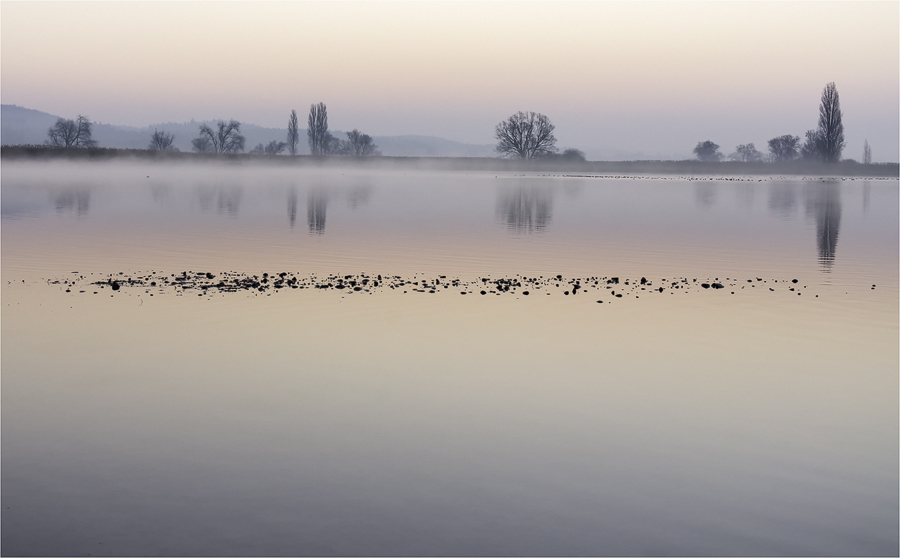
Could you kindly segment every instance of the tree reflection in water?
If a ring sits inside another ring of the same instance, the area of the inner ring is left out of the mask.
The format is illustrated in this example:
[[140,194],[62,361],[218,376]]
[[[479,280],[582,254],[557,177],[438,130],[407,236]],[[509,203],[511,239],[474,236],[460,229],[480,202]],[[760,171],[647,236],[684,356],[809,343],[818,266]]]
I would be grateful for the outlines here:
[[830,272],[834,263],[838,238],[841,216],[840,184],[834,180],[807,185],[805,189],[805,200],[806,214],[816,219],[816,228],[818,255],[822,271]]
[[308,219],[309,233],[319,235],[324,234],[326,218],[327,204],[327,190],[320,188],[309,190],[307,198],[307,215]]
[[549,225],[552,215],[552,204],[553,190],[547,186],[523,185],[499,190],[498,195],[497,212],[501,222],[510,230],[522,233],[540,232]]
[[90,190],[78,188],[76,189],[70,189],[55,193],[53,197],[54,206],[57,212],[71,211],[80,217],[86,215],[89,209],[90,201]]
[[291,187],[288,193],[288,205],[287,209],[290,228],[293,229],[295,225],[297,212],[297,193],[295,187]]

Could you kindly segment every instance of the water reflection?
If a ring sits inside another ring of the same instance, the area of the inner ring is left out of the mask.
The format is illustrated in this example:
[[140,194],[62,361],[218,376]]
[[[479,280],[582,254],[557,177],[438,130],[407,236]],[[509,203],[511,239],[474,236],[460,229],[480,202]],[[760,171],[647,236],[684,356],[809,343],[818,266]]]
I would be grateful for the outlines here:
[[806,214],[815,218],[816,223],[817,246],[821,269],[826,272],[830,272],[834,263],[838,238],[841,216],[841,205],[839,183],[832,181],[822,183],[806,185],[805,196]]
[[540,232],[548,226],[552,217],[552,189],[546,186],[524,185],[507,189],[503,189],[498,192],[497,212],[500,220],[508,229],[521,233]]
[[699,182],[695,184],[694,190],[696,205],[701,208],[707,208],[712,207],[715,203],[718,191],[715,183],[711,182]]
[[291,187],[288,192],[287,209],[290,228],[293,229],[295,225],[297,212],[297,193],[295,187]]
[[738,184],[736,187],[736,195],[738,203],[740,207],[748,209],[752,207],[756,191],[756,186],[752,184]]
[[372,187],[367,185],[358,185],[350,188],[347,193],[347,206],[352,209],[366,205],[370,199]]
[[76,213],[77,217],[85,216],[88,212],[90,204],[90,190],[78,188],[59,192],[52,195],[53,204],[57,212],[63,212],[70,211]]
[[792,183],[776,183],[769,186],[768,206],[770,213],[781,218],[787,218],[797,209],[797,196],[796,185]]
[[232,217],[237,217],[239,210],[243,192],[241,187],[197,187],[195,190],[197,197],[199,207],[201,211],[210,211],[214,205],[218,214],[225,213]]
[[319,235],[324,234],[326,218],[327,204],[327,190],[320,188],[310,190],[307,199],[307,213],[309,230],[310,234],[315,234]]
[[867,212],[869,206],[871,191],[871,185],[869,180],[864,181],[862,186],[863,192],[863,211]]

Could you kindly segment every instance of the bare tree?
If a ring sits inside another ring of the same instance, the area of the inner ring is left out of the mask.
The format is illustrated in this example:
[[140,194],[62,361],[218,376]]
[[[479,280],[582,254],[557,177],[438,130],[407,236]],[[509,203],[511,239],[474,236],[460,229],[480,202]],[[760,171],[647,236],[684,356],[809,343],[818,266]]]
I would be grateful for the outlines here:
[[201,136],[192,140],[192,147],[195,152],[202,153],[214,153],[215,151],[209,137],[205,136]]
[[800,149],[800,157],[804,160],[810,161],[815,160],[821,160],[822,146],[822,138],[817,130],[808,130],[805,135],[805,140]]
[[762,160],[762,155],[755,147],[753,143],[743,144],[736,146],[735,152],[729,155],[729,160],[744,162],[757,162]]
[[264,153],[270,155],[278,155],[286,149],[287,145],[285,142],[281,142],[273,140],[264,148]]
[[151,136],[151,140],[148,149],[162,151],[174,151],[178,149],[173,147],[174,135],[166,132],[155,130]]
[[92,139],[92,122],[86,117],[79,115],[76,120],[59,118],[53,127],[48,130],[48,137],[47,144],[55,147],[74,148],[80,148],[95,147],[98,143]]
[[578,149],[574,148],[568,148],[563,151],[560,157],[564,160],[571,161],[575,161],[582,162],[586,161],[586,157],[584,152]]
[[349,143],[333,136],[330,132],[326,132],[324,137],[322,155],[349,155]]
[[719,151],[719,145],[711,141],[707,140],[708,141],[698,142],[693,151],[693,152],[700,161],[721,161],[722,155]]
[[799,153],[800,141],[799,137],[788,134],[768,140],[768,147],[772,161],[789,161],[797,158]]
[[498,141],[496,151],[502,156],[516,157],[523,159],[529,159],[549,153],[554,153],[558,150],[555,146],[556,139],[553,134],[555,127],[545,115],[533,112],[524,112],[520,111],[495,126],[495,136]]
[[253,155],[278,155],[286,149],[287,143],[274,140],[265,145],[262,143],[257,144],[249,153]]
[[291,156],[297,155],[297,146],[299,142],[299,138],[298,119],[296,110],[292,110],[289,118],[287,130],[287,139],[286,146]]
[[195,151],[202,152],[225,153],[238,153],[244,151],[245,138],[240,133],[240,123],[234,120],[230,120],[227,124],[221,120],[217,124],[219,130],[215,131],[205,124],[200,125],[199,130],[200,136],[192,141]]
[[869,145],[867,139],[864,141],[863,160],[863,164],[868,165],[872,163],[872,159],[871,150]]
[[371,136],[360,132],[355,129],[350,132],[347,132],[348,141],[347,139],[348,154],[360,157],[373,155],[377,154],[377,147],[374,143]]
[[311,106],[308,118],[308,127],[307,131],[310,150],[312,155],[325,155],[329,153],[329,149],[332,145],[331,136],[328,132],[327,109],[325,104],[321,102]]
[[818,133],[820,141],[821,159],[825,162],[836,162],[840,160],[842,151],[845,145],[839,96],[834,83],[830,82],[823,89],[819,111]]

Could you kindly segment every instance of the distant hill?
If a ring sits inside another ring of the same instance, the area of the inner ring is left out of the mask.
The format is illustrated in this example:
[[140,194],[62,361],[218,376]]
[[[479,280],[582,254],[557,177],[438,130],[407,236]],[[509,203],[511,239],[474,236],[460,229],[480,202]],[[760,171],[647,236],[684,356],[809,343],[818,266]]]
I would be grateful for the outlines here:
[[[100,147],[143,149],[147,147],[150,137],[154,130],[162,130],[175,135],[174,146],[183,151],[191,151],[191,140],[196,137],[200,124],[214,125],[214,122],[199,122],[193,121],[184,123],[162,123],[140,128],[102,123],[93,123],[93,137]],[[431,136],[377,136],[373,138],[383,155],[389,156],[426,157],[491,157],[495,155],[492,145],[468,144]],[[51,114],[14,105],[4,104],[0,106],[0,145],[42,144],[46,141],[48,129],[53,126],[59,117]],[[246,140],[246,152],[260,143],[266,144],[273,140],[284,141],[287,130],[280,128],[268,128],[243,122],[240,129]],[[308,154],[305,130],[301,130],[301,141],[299,147],[300,154]],[[344,131],[331,131],[335,136],[345,138]]]

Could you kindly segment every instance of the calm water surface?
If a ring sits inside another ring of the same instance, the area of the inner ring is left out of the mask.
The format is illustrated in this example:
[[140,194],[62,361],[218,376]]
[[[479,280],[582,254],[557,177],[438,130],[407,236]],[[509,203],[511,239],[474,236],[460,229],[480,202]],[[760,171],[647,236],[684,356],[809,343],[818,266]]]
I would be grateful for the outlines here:
[[[788,177],[576,177],[452,172],[141,164],[3,163],[2,184],[2,554],[22,555],[898,555],[898,514],[898,181]],[[114,278],[186,272],[378,276],[414,281],[442,276],[463,286],[418,293],[412,287],[363,291],[313,289],[219,292],[90,284]],[[564,281],[499,294],[465,286],[483,279],[556,277]],[[620,278],[609,290],[605,279],[574,296],[564,294],[571,278]],[[718,280],[724,289],[698,287]]]

